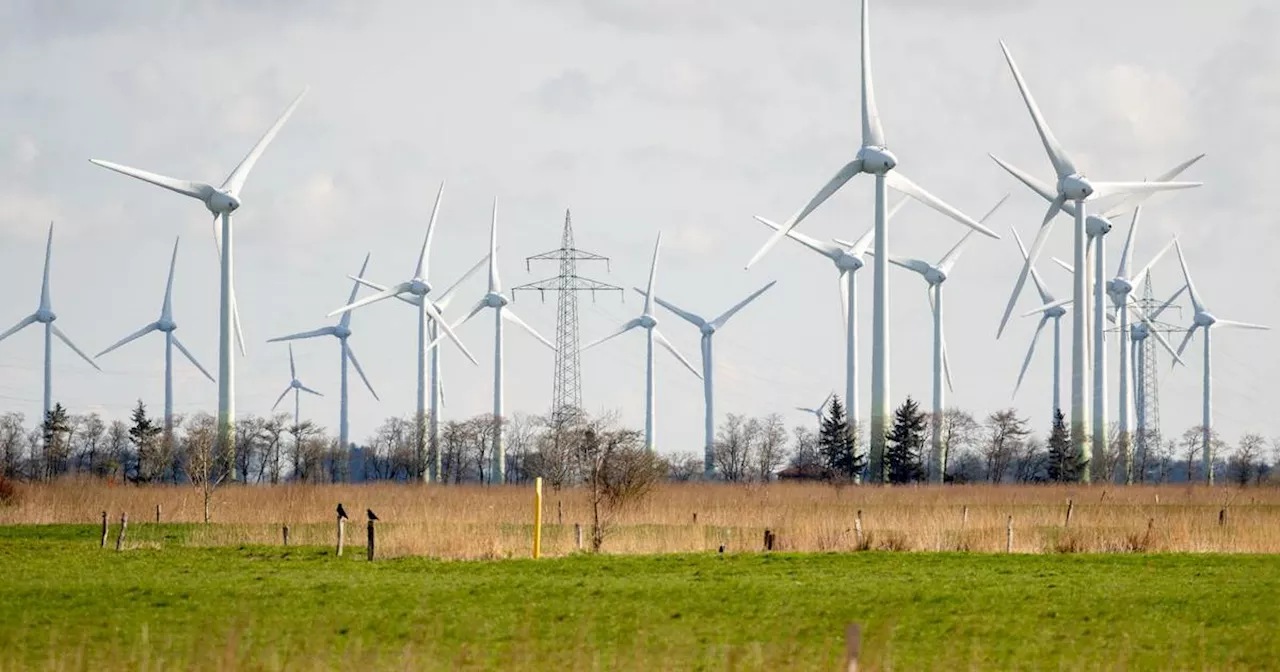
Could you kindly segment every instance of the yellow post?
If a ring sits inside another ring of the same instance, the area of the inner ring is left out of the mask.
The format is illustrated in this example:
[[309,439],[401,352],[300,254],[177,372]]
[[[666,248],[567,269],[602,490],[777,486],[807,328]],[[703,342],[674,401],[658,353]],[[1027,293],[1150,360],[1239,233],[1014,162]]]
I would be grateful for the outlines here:
[[535,481],[534,516],[533,540],[532,555],[534,559],[540,558],[541,546],[542,504],[542,478],[538,476]]

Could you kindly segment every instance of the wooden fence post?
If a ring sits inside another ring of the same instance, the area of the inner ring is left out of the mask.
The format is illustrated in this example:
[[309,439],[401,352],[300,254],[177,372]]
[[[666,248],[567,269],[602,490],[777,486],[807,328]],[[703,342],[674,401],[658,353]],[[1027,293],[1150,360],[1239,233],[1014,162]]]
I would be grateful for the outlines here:
[[557,525],[562,527],[563,523],[563,515],[562,500],[557,500]]
[[775,535],[770,529],[765,529],[763,538],[764,548],[765,551],[772,551],[774,547]]
[[1073,500],[1069,498],[1068,501],[1066,512],[1064,528],[1068,528],[1071,521],[1073,510]]
[[336,553],[338,557],[342,556],[345,539],[345,519],[340,516],[337,520],[337,546]]
[[1012,517],[1010,514],[1007,519],[1006,542],[1006,553],[1012,553],[1013,543],[1013,528]]
[[583,547],[582,527],[580,523],[574,523],[574,529],[575,545],[577,550],[581,551]]
[[542,487],[542,478],[538,476],[535,480],[534,513],[534,522],[532,552],[532,557],[536,559],[540,558],[541,550],[542,503],[543,498]]
[[375,520],[369,520],[367,527],[367,560],[371,562],[375,559]]
[[967,523],[969,515],[969,508],[966,504],[962,511],[962,529],[967,527]]
[[1226,508],[1222,508],[1219,513],[1218,522],[1219,526],[1225,526],[1226,522]]
[[108,537],[108,513],[104,510],[101,515],[101,539],[100,548],[105,548]]
[[116,542],[116,551],[122,551],[128,520],[127,512],[123,512],[121,516],[121,525]]
[[289,539],[290,529],[287,524],[282,526],[282,537],[284,546],[289,546]]
[[160,523],[161,521],[162,505],[158,503],[155,509],[155,522]]
[[857,548],[859,550],[864,550],[864,536],[862,522],[862,511],[858,509],[855,520],[855,532]]
[[846,631],[846,668],[847,672],[857,672],[861,645],[861,630],[860,625],[856,623],[852,623],[847,626]]

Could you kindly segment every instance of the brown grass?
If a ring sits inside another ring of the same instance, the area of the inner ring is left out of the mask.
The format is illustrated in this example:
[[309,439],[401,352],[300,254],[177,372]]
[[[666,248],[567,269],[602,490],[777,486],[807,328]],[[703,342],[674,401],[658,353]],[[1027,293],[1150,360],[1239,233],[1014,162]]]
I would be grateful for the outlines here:
[[[609,553],[664,553],[713,551],[723,544],[727,551],[760,551],[765,527],[776,531],[780,551],[858,551],[853,519],[861,511],[866,547],[873,550],[1004,552],[1007,516],[1014,516],[1014,553],[1140,552],[1280,553],[1280,488],[1059,486],[835,487],[817,484],[772,484],[767,486],[663,485],[652,496],[622,513],[604,548]],[[334,507],[341,500],[354,518],[348,526],[348,543],[358,547],[364,540],[363,510],[370,507],[380,515],[379,555],[425,555],[454,559],[516,557],[530,553],[532,486],[438,486],[372,484],[344,485],[230,486],[216,491],[212,525],[194,530],[189,542],[198,545],[279,544],[283,523],[291,527],[291,544],[328,545],[335,539]],[[20,501],[0,508],[0,524],[96,523],[105,509],[114,522],[126,510],[132,526],[150,524],[159,503],[166,523],[198,523],[202,518],[201,492],[191,486],[124,486],[81,480],[24,486]],[[584,491],[566,490],[545,494],[543,552],[550,556],[574,553],[573,523],[589,524],[590,516]],[[1067,499],[1075,501],[1070,527],[1064,527]],[[1219,513],[1226,509],[1225,524],[1219,524]]]

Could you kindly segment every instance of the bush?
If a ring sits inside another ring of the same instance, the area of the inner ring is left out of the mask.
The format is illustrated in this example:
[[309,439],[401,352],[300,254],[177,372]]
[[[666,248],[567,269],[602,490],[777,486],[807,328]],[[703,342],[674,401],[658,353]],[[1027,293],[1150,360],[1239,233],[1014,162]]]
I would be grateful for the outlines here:
[[15,506],[20,502],[21,494],[17,485],[14,481],[0,474],[0,506]]

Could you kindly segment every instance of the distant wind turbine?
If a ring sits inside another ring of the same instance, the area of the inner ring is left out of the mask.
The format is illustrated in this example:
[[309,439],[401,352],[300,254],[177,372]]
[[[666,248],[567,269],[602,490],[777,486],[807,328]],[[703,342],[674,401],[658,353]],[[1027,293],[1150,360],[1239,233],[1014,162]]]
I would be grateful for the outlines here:
[[0,342],[34,323],[44,324],[44,385],[42,423],[47,419],[52,406],[52,337],[56,336],[60,340],[78,355],[96,369],[100,370],[96,363],[74,344],[53,322],[58,318],[52,309],[50,291],[50,271],[53,233],[53,223],[49,228],[40,301],[39,306],[35,312],[19,321],[16,325],[0,334]]
[[[214,215],[215,237],[220,234],[220,266],[219,363],[218,442],[230,452],[234,451],[234,365],[232,353],[233,326],[239,338],[243,354],[243,336],[239,334],[240,324],[234,293],[233,270],[233,231],[231,214],[241,206],[240,194],[252,169],[306,94],[304,89],[218,188],[206,183],[171,178],[135,168],[91,158],[92,163],[198,200]],[[217,219],[221,218],[221,232],[217,227]]]
[[696,376],[702,377],[692,365],[657,329],[658,321],[653,314],[654,292],[657,266],[662,235],[659,231],[654,249],[649,277],[645,292],[645,304],[641,315],[627,322],[614,332],[588,344],[580,350],[585,351],[636,328],[644,328],[646,332],[647,347],[646,354],[646,399],[645,448],[651,452],[655,451],[655,400],[653,347],[655,340],[665,348]]
[[173,419],[173,386],[172,355],[174,346],[206,377],[213,383],[214,379],[210,374],[194,357],[190,351],[179,341],[175,333],[177,326],[173,318],[172,301],[172,294],[179,240],[175,240],[162,307],[159,319],[145,326],[97,354],[96,359],[151,332],[162,332],[165,336],[164,409],[164,424],[166,440],[172,441]]
[[291,379],[289,384],[278,398],[272,408],[273,412],[284,399],[291,390],[295,395],[295,404],[294,427],[300,426],[300,395],[302,391],[317,396],[323,396],[322,394],[304,385],[297,377],[292,346],[292,344],[288,345]]
[[[777,281],[772,281],[767,284],[715,318],[710,320],[682,309],[656,296],[652,300],[698,328],[701,333],[702,376],[704,384],[704,477],[708,479],[713,478],[715,470],[714,451],[715,440],[713,386],[713,337],[718,330],[724,326],[731,317],[774,285]],[[634,287],[636,292],[648,297],[646,291]]]
[[820,431],[823,421],[826,407],[834,395],[834,392],[828,394],[821,404],[815,408],[795,407],[795,410],[801,411],[816,417],[819,429]]
[[[352,334],[350,327],[352,312],[344,312],[336,325],[270,339],[267,342],[281,342],[299,340],[325,336],[335,337],[339,341],[341,350],[340,369],[340,398],[339,449],[345,454],[349,444],[348,362],[352,365],[374,398],[379,399],[350,346],[349,339]],[[347,303],[354,302],[361,283],[357,281],[352,287]],[[367,253],[358,276],[363,277],[369,263],[369,256]]]

